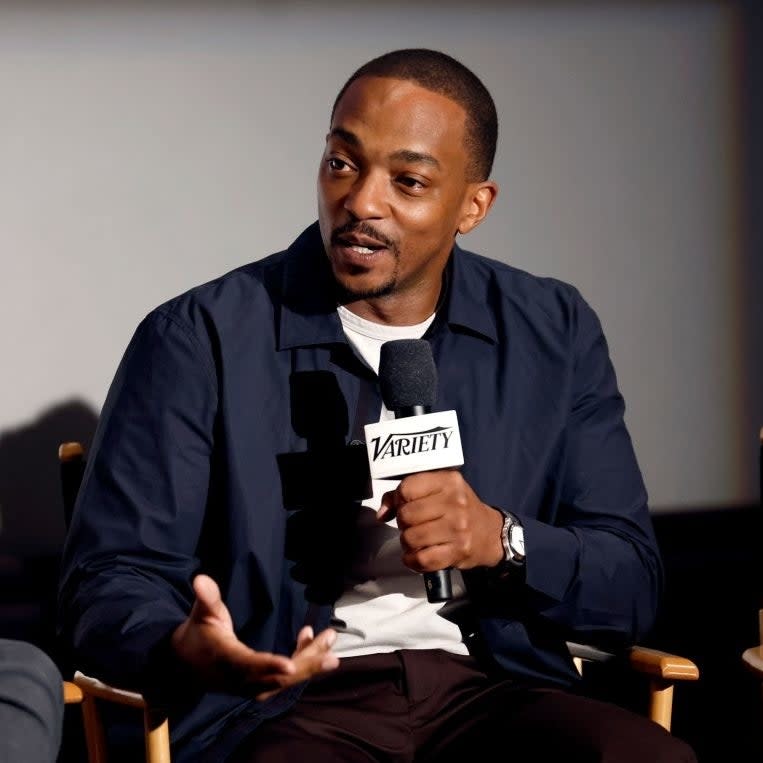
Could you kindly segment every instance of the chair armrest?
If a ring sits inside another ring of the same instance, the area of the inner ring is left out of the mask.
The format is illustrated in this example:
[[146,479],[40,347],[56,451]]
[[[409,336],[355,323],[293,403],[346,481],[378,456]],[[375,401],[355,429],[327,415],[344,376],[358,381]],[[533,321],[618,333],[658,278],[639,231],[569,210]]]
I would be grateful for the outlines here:
[[83,698],[83,693],[80,687],[71,681],[65,680],[63,682],[63,686],[64,704],[74,704],[81,703]]
[[73,678],[74,683],[85,693],[98,698],[103,699],[120,704],[137,708],[146,709],[147,705],[143,696],[139,693],[118,688],[110,685],[90,676],[86,675],[79,671],[76,671]]
[[142,710],[144,731],[145,759],[147,763],[171,763],[171,750],[168,718],[163,709],[150,707],[141,694],[112,686],[76,670],[73,679],[76,688],[81,689],[85,735],[89,760],[98,761],[107,761],[106,738],[103,725],[96,704],[98,699]]
[[696,664],[690,660],[670,653],[640,646],[635,646],[630,649],[629,656],[629,663],[636,671],[654,677],[666,680],[699,680],[699,670]]
[[[634,646],[621,655],[635,671],[654,677],[667,680],[697,680],[699,676],[699,671],[695,663],[685,658],[665,652],[640,646]],[[567,642],[571,655],[592,662],[604,662],[617,658],[618,654],[589,645],[572,642]]]
[[566,642],[568,648],[572,657],[592,662],[601,663],[609,661],[617,658],[618,654],[591,645],[574,642]]
[[582,661],[604,662],[618,658],[628,664],[631,669],[648,677],[649,689],[648,712],[649,718],[670,732],[671,724],[674,682],[678,680],[698,680],[700,671],[691,660],[665,652],[640,646],[635,646],[620,653],[611,652],[588,645],[571,642],[566,642],[570,653],[582,673]]
[[62,462],[66,462],[78,459],[83,458],[84,454],[84,449],[80,442],[72,441],[70,442],[63,442],[59,445],[58,454],[59,460]]

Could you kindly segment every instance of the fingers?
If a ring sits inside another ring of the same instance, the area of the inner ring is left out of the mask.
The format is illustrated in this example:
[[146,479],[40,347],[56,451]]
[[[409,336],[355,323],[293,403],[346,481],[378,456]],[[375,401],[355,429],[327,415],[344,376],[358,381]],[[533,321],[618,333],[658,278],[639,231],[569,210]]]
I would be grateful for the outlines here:
[[376,513],[377,520],[384,522],[388,522],[395,518],[398,504],[399,504],[399,495],[397,491],[393,490],[384,493],[381,500],[380,506]]
[[337,633],[332,629],[326,629],[314,640],[313,645],[316,651],[313,657],[315,667],[322,672],[336,668],[339,664],[339,659],[331,650],[336,641]]
[[302,628],[298,634],[296,645],[296,652],[299,652],[313,640],[314,636],[313,628],[308,625]]
[[455,566],[452,561],[455,557],[454,544],[443,544],[439,545],[434,545],[403,552],[403,564],[411,570],[418,573],[433,572]]
[[402,479],[396,489],[384,494],[377,516],[379,521],[388,521],[393,517],[397,519],[404,564],[414,572],[426,572],[452,567],[464,569],[485,564],[495,558],[495,549],[500,541],[500,528],[495,527],[499,517],[494,509],[482,502],[459,471],[454,468],[412,474]]
[[266,684],[273,683],[280,677],[285,678],[297,674],[297,667],[291,658],[270,652],[257,651],[252,649],[236,639],[227,644],[225,648],[217,656],[217,663],[219,668],[231,677],[237,676],[239,681],[244,684]]
[[297,673],[307,678],[313,675],[336,668],[339,663],[339,658],[330,650],[336,640],[336,632],[332,629],[326,629],[316,637],[305,643],[302,648],[297,650],[292,657],[297,667]]
[[235,633],[230,614],[221,597],[220,589],[214,580],[206,575],[197,575],[192,582],[196,598],[189,617],[174,630],[170,641],[177,658],[190,668],[207,689],[232,693],[247,696],[264,697],[338,666],[338,658],[330,651],[337,634],[328,628],[316,637],[311,626],[304,626],[297,635],[295,651],[291,657],[252,649],[240,640]]
[[[457,485],[464,482],[459,471],[448,469],[416,473],[402,479],[396,489],[387,492],[382,496],[380,508],[376,511],[377,519],[387,522],[396,517],[401,508],[407,505],[441,493],[451,485]],[[432,507],[437,506],[433,502]]]
[[211,577],[200,573],[193,579],[193,587],[196,598],[191,614],[191,619],[198,621],[215,620],[232,629],[232,622],[229,611],[223,602],[219,587]]
[[336,640],[336,632],[332,629],[327,629],[320,633],[317,637],[313,637],[313,630],[310,626],[306,626],[301,629],[297,639],[297,647],[290,662],[293,668],[293,672],[277,674],[273,673],[270,677],[271,687],[255,696],[258,700],[262,700],[287,687],[306,680],[314,676],[337,668],[339,664],[339,658],[330,650]]
[[376,517],[381,521],[390,521],[393,517],[397,518],[398,526],[402,529],[408,526],[436,520],[453,511],[466,509],[471,491],[459,471],[449,469],[417,473],[405,477],[394,490],[384,494]]
[[250,649],[239,642],[242,649],[234,648],[225,655],[221,655],[217,663],[218,686],[227,692],[247,696],[264,697],[302,680],[298,675],[298,667],[291,658],[267,652],[261,652]]
[[333,628],[328,628],[323,631],[317,636],[313,636],[313,628],[308,625],[302,628],[299,633],[297,639],[297,643],[293,658],[295,658],[299,655],[313,656],[319,653],[324,653],[331,649],[336,640],[336,632]]

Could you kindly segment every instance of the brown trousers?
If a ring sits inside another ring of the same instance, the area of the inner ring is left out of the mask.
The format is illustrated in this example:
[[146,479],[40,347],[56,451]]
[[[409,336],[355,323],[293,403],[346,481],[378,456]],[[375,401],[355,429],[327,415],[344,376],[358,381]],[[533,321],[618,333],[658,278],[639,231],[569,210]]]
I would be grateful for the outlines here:
[[558,760],[568,763],[697,763],[692,749],[648,718],[614,705],[560,690],[521,687],[509,680],[497,680],[478,669],[473,659],[435,650],[406,650],[393,653],[344,658],[336,671],[310,683],[299,702],[287,713],[260,726],[230,759],[236,763],[297,763],[442,762],[476,763],[483,760],[529,761]]

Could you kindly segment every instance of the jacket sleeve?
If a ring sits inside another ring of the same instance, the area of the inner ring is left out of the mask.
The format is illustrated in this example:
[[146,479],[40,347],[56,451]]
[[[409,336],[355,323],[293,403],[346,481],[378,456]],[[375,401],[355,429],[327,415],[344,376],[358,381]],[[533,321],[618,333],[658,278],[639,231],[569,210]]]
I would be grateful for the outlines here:
[[661,562],[649,514],[647,494],[624,418],[625,408],[600,322],[591,307],[576,294],[569,327],[565,378],[550,380],[561,387],[565,419],[560,428],[560,458],[547,475],[547,507],[521,516],[525,531],[526,566],[523,580],[489,581],[480,625],[493,653],[508,669],[544,678],[556,670],[574,681],[574,674],[563,642],[578,641],[615,649],[631,645],[648,633],[654,623],[663,583]]
[[530,519],[526,522],[527,562],[526,584],[536,593],[535,604],[541,616],[569,627],[574,638],[626,645],[644,636],[653,625],[662,586],[662,568],[649,514],[647,494],[624,418],[625,408],[600,322],[590,307],[580,299],[576,316],[570,386],[570,410],[564,435],[562,468],[559,478],[556,517],[553,525]]
[[76,667],[102,678],[144,691],[165,682],[160,669],[172,670],[166,659],[170,634],[188,614],[193,598],[190,582],[198,566],[195,553],[208,499],[212,441],[217,402],[215,379],[211,355],[190,330],[173,315],[160,309],[149,315],[138,328],[127,349],[110,388],[90,453],[63,553],[59,595],[58,629],[63,649]]

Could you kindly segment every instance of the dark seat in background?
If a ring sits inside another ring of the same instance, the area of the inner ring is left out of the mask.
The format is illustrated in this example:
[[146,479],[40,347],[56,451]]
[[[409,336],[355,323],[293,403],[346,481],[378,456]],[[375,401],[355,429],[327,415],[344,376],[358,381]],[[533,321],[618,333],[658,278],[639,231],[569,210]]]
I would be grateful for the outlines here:
[[[760,715],[760,722],[763,727],[763,608],[761,608],[758,613],[759,645],[748,647],[742,654],[742,659],[745,666],[761,683],[761,705],[759,709]],[[763,513],[763,427],[760,431],[759,450],[759,488],[760,508]],[[759,603],[763,606],[763,600]]]

